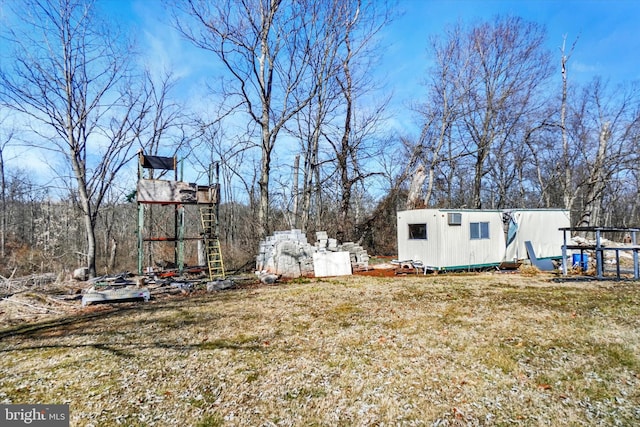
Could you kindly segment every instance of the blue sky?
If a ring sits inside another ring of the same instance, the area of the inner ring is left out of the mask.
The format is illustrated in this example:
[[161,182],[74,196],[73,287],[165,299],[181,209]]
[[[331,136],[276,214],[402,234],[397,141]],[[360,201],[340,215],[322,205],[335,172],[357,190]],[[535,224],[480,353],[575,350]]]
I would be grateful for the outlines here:
[[[567,49],[577,38],[577,44],[568,66],[569,78],[581,83],[587,82],[597,75],[613,83],[626,82],[640,79],[640,1],[636,0],[407,0],[398,0],[398,8],[401,13],[384,33],[382,42],[387,48],[381,62],[380,75],[386,77],[386,86],[395,92],[395,103],[402,102],[419,93],[418,85],[430,62],[426,52],[429,36],[442,34],[443,28],[460,20],[465,23],[489,20],[500,14],[514,15],[545,25],[548,34],[547,46],[559,59],[563,36],[567,36]],[[215,68],[210,55],[199,51],[186,43],[167,26],[165,12],[159,0],[97,0],[111,12],[132,23],[137,30],[136,38],[153,63],[169,65],[190,87],[189,81],[197,88],[194,92],[201,96],[202,79]]]
[[[491,20],[497,15],[514,15],[544,25],[547,31],[547,46],[557,59],[557,84],[560,89],[560,48],[566,35],[568,50],[575,41],[576,45],[568,64],[569,84],[586,83],[599,76],[613,84],[640,80],[640,35],[638,29],[640,25],[640,0],[398,0],[399,15],[382,34],[385,49],[380,62],[379,76],[387,90],[393,94],[389,125],[401,134],[418,133],[408,106],[425,92],[420,85],[430,64],[427,52],[428,41],[431,36],[441,34],[444,28],[459,21],[465,24]],[[203,91],[204,83],[216,66],[210,54],[199,51],[182,40],[160,21],[166,20],[165,13],[156,0],[106,0],[127,5],[119,12],[132,14],[130,18],[137,22],[141,31],[138,38],[141,43],[148,43],[148,51],[164,64],[171,64],[178,76],[184,77],[183,85],[193,102],[204,102]],[[274,158],[274,167],[290,165],[292,160],[283,154]]]
[[577,43],[568,65],[568,79],[584,84],[597,76],[608,79],[612,84],[640,79],[640,1],[634,0],[518,0],[400,0],[399,5],[406,13],[393,23],[389,32],[392,56],[387,59],[388,64],[400,64],[395,72],[390,68],[392,75],[398,75],[390,83],[396,82],[397,94],[411,96],[429,61],[426,51],[429,36],[441,34],[443,28],[460,20],[465,24],[490,19],[497,15],[511,14],[544,25],[547,30],[547,46],[558,59],[558,83],[560,79],[560,50],[563,40],[563,36],[567,36],[567,51],[577,38]]
[[[568,50],[575,41],[575,49],[568,63],[569,84],[586,83],[599,76],[613,84],[640,80],[640,0],[397,0],[399,15],[381,35],[385,52],[382,56],[378,76],[387,91],[393,94],[391,105],[394,118],[391,125],[405,129],[410,126],[411,113],[406,107],[425,93],[420,85],[430,64],[427,49],[429,37],[441,34],[444,28],[459,21],[465,24],[491,20],[497,15],[514,15],[545,25],[547,32],[547,47],[555,56],[558,66],[557,81],[560,86],[560,48],[566,35]],[[160,0],[98,0],[99,4],[106,6],[109,11],[133,24],[137,30],[135,37],[155,69],[170,68],[181,80],[181,95],[187,97],[192,107],[198,108],[197,103],[205,102],[202,91],[217,66],[209,53],[198,50],[179,37],[169,26],[167,15]]]

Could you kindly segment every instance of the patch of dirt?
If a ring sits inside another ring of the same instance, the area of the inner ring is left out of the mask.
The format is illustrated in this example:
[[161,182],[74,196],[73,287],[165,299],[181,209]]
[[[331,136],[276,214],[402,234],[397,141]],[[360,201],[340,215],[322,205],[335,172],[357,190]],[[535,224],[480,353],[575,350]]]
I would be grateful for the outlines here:
[[381,277],[394,277],[396,274],[396,268],[375,268],[366,271],[362,271],[354,272],[354,275],[362,276]]

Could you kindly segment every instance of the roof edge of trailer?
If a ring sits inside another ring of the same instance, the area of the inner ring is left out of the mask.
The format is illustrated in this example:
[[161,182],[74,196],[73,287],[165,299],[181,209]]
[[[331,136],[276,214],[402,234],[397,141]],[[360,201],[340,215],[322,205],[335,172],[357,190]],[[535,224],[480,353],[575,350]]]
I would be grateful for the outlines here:
[[396,212],[399,213],[403,212],[426,211],[450,212],[469,212],[478,213],[482,212],[491,213],[501,213],[505,210],[497,209],[466,209],[434,208],[423,208],[421,209],[415,209],[401,210]]
[[504,211],[512,212],[517,211],[538,212],[552,211],[550,212],[567,212],[571,211],[569,209],[559,208],[510,208],[508,209],[504,209],[500,211]]
[[464,208],[460,209],[448,208],[421,208],[419,209],[411,209],[399,210],[396,212],[426,211],[453,212],[501,212],[499,213],[508,212],[520,211],[537,212],[543,212],[547,211],[554,212],[568,212],[568,209],[560,208],[516,208],[494,209],[474,209]]

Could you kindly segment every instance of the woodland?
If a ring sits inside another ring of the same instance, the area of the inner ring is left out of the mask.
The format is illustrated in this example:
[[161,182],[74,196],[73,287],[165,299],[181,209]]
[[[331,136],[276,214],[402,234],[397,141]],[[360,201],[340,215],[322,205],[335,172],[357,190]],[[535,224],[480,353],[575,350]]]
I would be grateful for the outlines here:
[[[374,0],[219,0],[178,0],[165,6],[166,23],[208,59],[207,78],[196,104],[181,96],[179,72],[155,69],[145,62],[136,43],[136,27],[107,18],[98,0],[28,0],[6,3],[6,17],[12,24],[3,27],[0,69],[0,275],[5,277],[40,272],[63,272],[87,265],[92,276],[135,269],[137,210],[135,192],[138,152],[180,158],[183,170],[197,172],[195,179],[206,183],[209,165],[219,164],[222,201],[219,208],[220,238],[228,270],[252,269],[260,239],[277,230],[300,229],[311,235],[322,230],[342,241],[356,241],[374,255],[395,256],[396,211],[424,207],[465,209],[554,208],[570,209],[573,225],[636,227],[640,225],[640,87],[636,81],[613,84],[603,75],[585,84],[573,81],[568,69],[580,39],[558,39],[559,51],[546,50],[547,32],[541,24],[506,14],[485,22],[453,23],[443,32],[431,34],[425,29],[424,45],[429,66],[422,70],[421,90],[403,112],[394,111],[387,81],[372,71],[385,52],[384,30],[399,14],[397,4]],[[157,206],[151,219],[156,230],[171,232],[174,222],[172,210]],[[149,247],[150,263],[173,259],[173,245]],[[31,152],[42,160],[42,175],[24,164]],[[390,125],[396,115],[411,116],[413,129]],[[193,235],[198,233],[197,213],[188,211],[186,220]]]

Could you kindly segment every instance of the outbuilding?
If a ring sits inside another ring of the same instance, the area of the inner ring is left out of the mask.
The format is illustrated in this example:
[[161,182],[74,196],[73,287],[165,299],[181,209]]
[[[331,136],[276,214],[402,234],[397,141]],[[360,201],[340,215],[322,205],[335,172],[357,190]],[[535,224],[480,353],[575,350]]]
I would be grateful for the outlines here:
[[397,212],[397,231],[398,257],[400,261],[420,261],[427,270],[468,270],[498,266],[506,261],[511,262],[528,258],[525,242],[530,242],[538,258],[562,258],[562,233],[559,228],[570,226],[569,212],[565,210],[553,209],[472,210],[468,209],[417,209]]
[[506,247],[503,226],[503,213],[499,210],[461,210],[439,209],[418,209],[397,212],[398,256],[400,260],[420,260],[428,270],[457,270],[474,269],[497,266],[504,260]]

